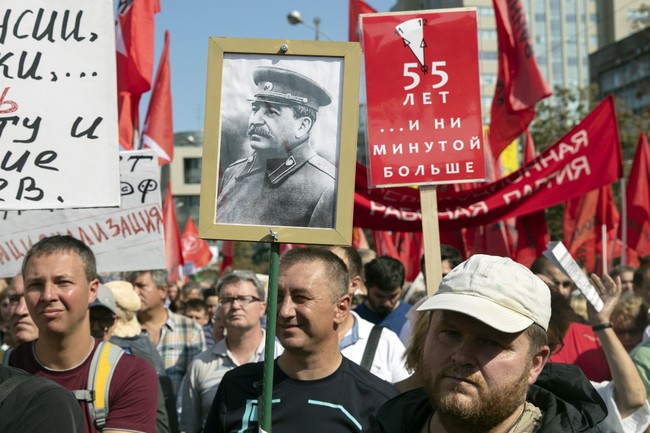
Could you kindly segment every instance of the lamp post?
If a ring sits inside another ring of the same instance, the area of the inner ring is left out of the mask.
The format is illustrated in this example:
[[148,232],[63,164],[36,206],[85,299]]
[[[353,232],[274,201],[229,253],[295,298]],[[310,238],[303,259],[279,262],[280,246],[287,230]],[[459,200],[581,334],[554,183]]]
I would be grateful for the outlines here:
[[315,31],[315,40],[319,40],[321,35],[327,39],[332,40],[329,36],[320,30],[320,26],[321,20],[318,16],[313,19],[313,26],[304,21],[303,20],[300,12],[296,10],[290,12],[287,16],[287,20],[291,25],[302,24],[311,29]]

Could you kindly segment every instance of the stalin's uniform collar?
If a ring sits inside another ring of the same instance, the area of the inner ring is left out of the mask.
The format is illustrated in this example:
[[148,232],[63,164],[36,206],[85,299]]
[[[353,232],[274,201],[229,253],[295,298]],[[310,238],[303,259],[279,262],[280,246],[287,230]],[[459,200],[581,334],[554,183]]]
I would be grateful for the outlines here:
[[241,178],[255,173],[263,169],[264,164],[265,174],[271,184],[275,185],[280,183],[285,179],[298,170],[310,159],[316,155],[316,153],[309,143],[306,142],[296,147],[286,158],[275,158],[264,160],[255,152],[247,159],[245,164],[237,178]]

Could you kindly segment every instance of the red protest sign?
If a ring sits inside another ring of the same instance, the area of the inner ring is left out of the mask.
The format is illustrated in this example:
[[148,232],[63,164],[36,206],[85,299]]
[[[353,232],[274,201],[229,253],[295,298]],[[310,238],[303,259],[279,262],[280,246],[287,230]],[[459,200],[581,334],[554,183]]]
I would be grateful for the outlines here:
[[425,11],[366,15],[361,18],[364,50],[368,122],[369,183],[372,187],[450,183],[485,180],[485,167],[479,82],[476,10],[471,9],[453,9],[444,11]]

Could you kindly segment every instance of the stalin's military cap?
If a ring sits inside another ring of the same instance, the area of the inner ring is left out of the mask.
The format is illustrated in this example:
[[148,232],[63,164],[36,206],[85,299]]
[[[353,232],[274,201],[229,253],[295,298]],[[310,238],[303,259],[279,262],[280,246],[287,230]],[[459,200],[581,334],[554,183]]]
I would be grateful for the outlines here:
[[260,101],[276,103],[287,105],[302,105],[316,110],[331,103],[331,98],[327,91],[314,81],[303,75],[293,71],[276,67],[267,67],[265,66],[256,68],[253,74],[253,79],[257,87],[254,94],[254,101]]

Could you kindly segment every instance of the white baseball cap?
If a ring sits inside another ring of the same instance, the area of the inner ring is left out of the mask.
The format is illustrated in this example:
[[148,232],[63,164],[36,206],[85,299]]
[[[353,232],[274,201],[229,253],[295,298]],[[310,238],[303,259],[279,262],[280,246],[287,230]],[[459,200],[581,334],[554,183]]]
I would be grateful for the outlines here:
[[527,268],[509,258],[477,254],[460,264],[444,277],[437,292],[423,303],[417,311],[438,310],[446,310],[458,312],[472,317],[502,332],[509,333],[521,332],[534,323],[547,330],[551,314],[550,290],[547,285]]

